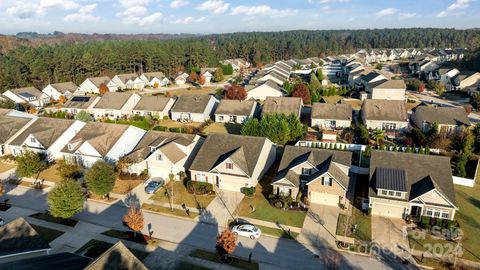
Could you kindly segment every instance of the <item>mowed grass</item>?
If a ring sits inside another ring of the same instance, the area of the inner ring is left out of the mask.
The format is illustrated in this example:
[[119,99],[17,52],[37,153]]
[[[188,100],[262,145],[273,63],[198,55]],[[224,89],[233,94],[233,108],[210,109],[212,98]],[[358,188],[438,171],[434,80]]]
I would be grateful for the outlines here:
[[480,187],[477,182],[473,188],[456,185],[455,187],[457,207],[458,205],[459,210],[455,215],[456,218],[464,235],[462,241],[463,254],[462,258],[476,261],[480,261]]
[[186,207],[190,208],[205,209],[215,197],[215,195],[195,195],[188,192],[184,184],[180,181],[171,181],[165,186],[158,190],[150,199],[165,203],[170,203],[170,199],[167,193],[167,189],[170,189],[173,184],[173,203],[179,205],[185,204]]
[[173,212],[171,208],[150,204],[148,204],[144,203],[143,205],[142,203],[142,209],[155,212],[174,216],[188,218],[195,219],[198,215],[198,213],[194,212],[190,212],[189,214],[184,210],[180,210],[175,208],[174,207]]
[[113,193],[122,194],[126,194],[135,188],[135,187],[144,182],[144,180],[124,180],[116,179],[114,187],[112,191]]
[[211,123],[211,124],[207,126],[203,132],[206,134],[216,133],[229,134],[240,134],[240,132],[242,125],[240,124],[219,123]]
[[15,167],[17,165],[8,163],[0,162],[0,163],[0,173],[7,171]]
[[196,88],[192,86],[190,89],[177,89],[179,90],[165,88],[167,89],[165,90],[170,93],[172,95],[178,96],[189,95],[201,95],[214,94],[219,87],[211,86],[207,86],[200,88]]
[[273,228],[255,224],[253,224],[261,230],[262,234],[263,235],[267,235],[280,238],[294,239],[300,234],[295,232],[290,232],[290,234],[286,231],[282,229],[278,228]]
[[63,179],[62,178],[58,172],[58,164],[53,164],[44,170],[39,174],[38,179],[44,179],[47,181],[55,182],[59,182]]

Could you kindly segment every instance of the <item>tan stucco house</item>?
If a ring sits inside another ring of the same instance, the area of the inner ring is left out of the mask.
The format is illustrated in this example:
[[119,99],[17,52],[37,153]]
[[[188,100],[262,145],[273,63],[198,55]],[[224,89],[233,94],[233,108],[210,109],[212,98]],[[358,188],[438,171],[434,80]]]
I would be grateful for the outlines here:
[[192,180],[211,183],[218,188],[228,190],[240,192],[242,188],[256,186],[258,182],[268,170],[275,160],[276,148],[270,140],[266,138],[224,134],[211,134],[206,139],[195,158],[190,168],[191,176]]
[[370,170],[369,205],[372,215],[376,215],[393,218],[405,218],[409,215],[414,219],[426,216],[443,219],[453,220],[457,209],[455,198],[455,193],[453,184],[450,161],[448,157],[384,151],[373,151],[370,163]]
[[349,171],[351,164],[352,153],[345,151],[339,151],[296,146],[286,146],[282,158],[277,174],[272,183],[273,189],[273,193],[277,195],[290,196],[295,199],[300,191],[302,195],[307,197],[310,203],[338,206],[348,204],[347,193],[349,190]]
[[387,136],[392,137],[398,136],[400,132],[402,132],[409,126],[408,117],[405,103],[404,101],[388,100],[378,100],[368,99],[363,102],[361,110],[361,118],[366,127],[371,130],[375,129],[384,130]]

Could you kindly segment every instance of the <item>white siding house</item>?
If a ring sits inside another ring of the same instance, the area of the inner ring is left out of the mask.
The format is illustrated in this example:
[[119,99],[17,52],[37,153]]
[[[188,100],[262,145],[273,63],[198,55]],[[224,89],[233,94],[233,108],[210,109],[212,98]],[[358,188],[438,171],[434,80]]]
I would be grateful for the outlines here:
[[138,102],[140,101],[141,97],[140,95],[120,92],[108,92],[102,96],[100,100],[93,108],[93,113],[95,118],[99,118],[104,117],[111,119],[117,119],[129,117],[133,112],[133,110]]
[[255,86],[247,91],[247,100],[250,99],[260,100],[262,101],[266,99],[268,97],[281,97],[286,95],[286,91],[273,81],[269,80],[259,85]]
[[175,121],[200,122],[204,122],[211,119],[216,108],[219,102],[214,96],[210,95],[188,95],[184,96],[180,96],[177,100],[172,108],[171,113],[171,119]]

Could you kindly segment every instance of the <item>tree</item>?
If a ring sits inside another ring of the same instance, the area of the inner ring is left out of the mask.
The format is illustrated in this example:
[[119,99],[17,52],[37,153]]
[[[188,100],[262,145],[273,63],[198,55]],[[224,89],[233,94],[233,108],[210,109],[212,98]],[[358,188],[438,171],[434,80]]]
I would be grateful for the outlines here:
[[421,93],[425,91],[425,87],[426,88],[424,83],[420,83],[418,88],[418,92]]
[[100,83],[99,91],[100,95],[102,95],[108,92],[109,92],[109,90],[106,84],[102,83],[101,85]]
[[62,179],[78,179],[80,176],[81,172],[79,166],[76,164],[70,164],[65,161],[65,160],[62,159],[57,161],[57,166],[58,164],[57,171]]
[[247,97],[247,93],[245,89],[241,86],[237,84],[232,84],[234,85],[227,86],[225,92],[225,97],[226,99],[237,100],[245,100]]
[[324,79],[324,76],[321,68],[318,68],[317,71],[317,77],[320,82]]
[[75,119],[80,121],[87,122],[93,121],[93,117],[86,111],[83,110],[79,112],[75,115]]
[[5,192],[5,185],[3,181],[0,181],[0,198]]
[[11,101],[13,100],[7,99],[0,99],[0,108],[7,109],[14,109],[15,107],[15,102]]
[[108,196],[108,193],[111,192],[114,186],[116,178],[116,174],[113,166],[103,161],[98,161],[93,164],[91,168],[86,172],[85,177],[86,182],[87,186],[94,194],[102,196]]
[[369,138],[369,132],[367,128],[362,124],[361,124],[357,127],[356,131],[357,137],[359,141],[359,143],[364,144],[368,142]]
[[137,231],[141,231],[144,227],[144,219],[143,214],[141,210],[135,206],[131,205],[128,210],[128,212],[124,215],[123,220],[124,224],[133,231],[134,235],[134,238],[136,238],[136,233]]
[[234,71],[233,68],[234,67],[230,64],[226,64],[228,65],[222,65],[223,73],[225,75],[232,75]]
[[226,229],[216,237],[216,247],[217,253],[223,257],[225,259],[226,257],[227,259],[229,254],[233,253],[236,247],[236,237],[230,229]]
[[187,80],[190,82],[196,82],[198,79],[198,74],[194,71],[192,71],[188,77]]
[[313,71],[310,75],[309,85],[315,90],[319,90],[321,87],[321,83],[317,77],[314,73]]
[[49,206],[50,214],[54,217],[65,219],[71,218],[74,215],[81,212],[83,210],[85,198],[84,197],[82,188],[79,182],[69,179],[64,179],[55,185],[55,187],[48,193],[47,202]]
[[302,98],[304,104],[309,104],[311,101],[310,94],[308,89],[306,85],[302,83],[299,83],[294,86],[292,93],[292,97],[298,97]]
[[199,75],[198,82],[200,85],[204,85],[206,83],[206,79],[205,76],[201,75],[200,77]]
[[289,95],[291,95],[291,93],[293,89],[293,84],[288,81],[285,81],[282,86],[283,90],[284,88],[288,94]]
[[42,160],[39,154],[28,149],[24,148],[21,155],[17,156],[16,160],[17,162],[17,174],[22,177],[31,177],[31,176],[39,174],[42,170],[44,170],[46,166],[44,162]]
[[384,144],[383,143],[383,141],[385,137],[384,131],[382,130],[376,129],[372,131],[371,135],[372,139],[376,141],[376,145]]
[[223,69],[221,68],[217,68],[215,72],[214,78],[215,82],[219,82],[224,80],[224,76]]
[[277,144],[282,145],[290,141],[293,141],[304,138],[306,131],[300,121],[295,115],[273,114],[268,114],[263,116],[261,121],[259,121],[255,118],[251,118],[246,121],[242,127],[241,132],[242,135],[250,136],[265,137],[269,138],[273,142]]

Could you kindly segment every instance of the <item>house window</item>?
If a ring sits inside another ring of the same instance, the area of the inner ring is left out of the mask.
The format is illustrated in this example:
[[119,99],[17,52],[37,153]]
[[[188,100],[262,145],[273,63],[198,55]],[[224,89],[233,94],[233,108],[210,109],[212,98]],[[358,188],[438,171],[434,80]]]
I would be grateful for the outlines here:
[[32,137],[30,138],[31,140],[30,139],[31,143],[36,143],[36,139]]
[[385,130],[396,130],[397,128],[396,124],[394,123],[382,123],[382,129]]
[[332,186],[332,180],[329,176],[325,176],[324,178],[323,176],[323,185],[328,186]]
[[381,190],[381,194],[383,195],[387,195],[387,191],[385,190]]
[[302,168],[302,175],[308,175],[306,176],[310,175],[310,168]]
[[427,209],[426,214],[426,216],[433,216],[433,209]]
[[397,191],[395,196],[398,197],[402,197],[402,196],[401,192],[399,192]]
[[163,157],[161,154],[158,154],[157,156],[157,160],[160,161],[162,161]]
[[69,143],[70,144],[67,144],[68,151],[69,149],[71,151],[73,147],[73,145]]
[[218,119],[219,117],[219,121],[224,121],[224,116],[219,116]]
[[447,212],[442,212],[441,214],[441,218],[446,219],[450,218],[449,217],[449,213]]
[[226,162],[226,169],[233,170],[233,163],[229,162]]
[[207,178],[206,178],[205,174],[200,174],[200,173],[196,175],[196,180],[199,182],[206,182]]
[[152,112],[150,111],[148,111],[147,114],[148,116],[152,116]]
[[140,111],[136,111],[135,113],[136,115],[140,115],[142,113]]
[[394,191],[388,191],[388,195],[390,196],[394,196]]
[[439,217],[440,217],[441,212],[439,210],[435,210],[434,213],[434,217],[438,218]]

